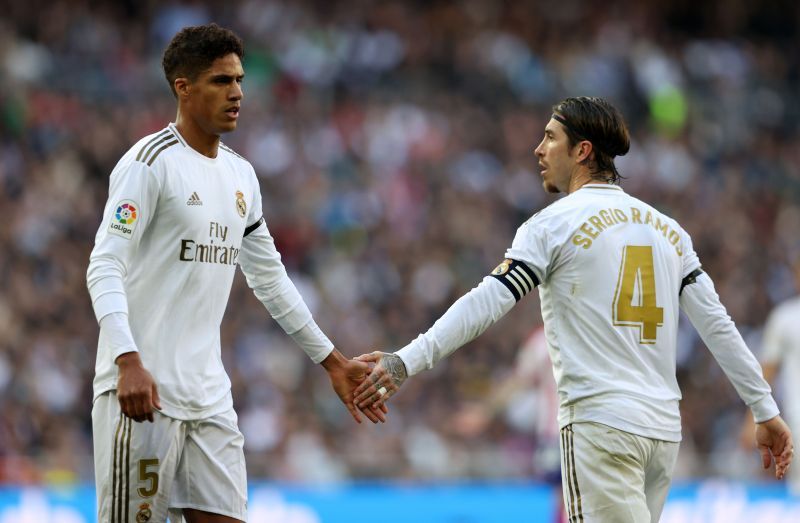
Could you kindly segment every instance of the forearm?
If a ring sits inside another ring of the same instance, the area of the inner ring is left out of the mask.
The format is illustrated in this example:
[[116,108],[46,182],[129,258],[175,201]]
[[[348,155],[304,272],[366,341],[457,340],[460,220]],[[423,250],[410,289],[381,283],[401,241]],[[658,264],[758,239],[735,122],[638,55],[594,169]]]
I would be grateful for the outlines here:
[[290,335],[293,339],[306,353],[311,358],[314,363],[322,363],[334,353],[339,353],[334,348],[333,344],[321,330],[313,319],[314,318],[310,318],[306,325],[299,330]]
[[127,299],[123,281],[125,271],[120,261],[113,256],[103,253],[104,246],[96,246],[91,256],[89,266],[87,270],[87,288],[91,298],[94,312],[98,323],[108,314],[117,313],[128,313]]
[[747,346],[721,303],[710,278],[705,273],[697,278],[696,282],[685,287],[680,299],[681,306],[707,346],[744,402],[751,408],[756,422],[763,422],[779,414],[777,406],[771,394],[771,390],[763,375],[757,360]]
[[274,243],[265,226],[263,226],[244,239],[242,252],[240,256],[241,266],[249,286],[268,311],[271,317],[277,321],[284,331],[294,339],[315,363],[319,363],[331,353],[333,345],[316,324],[308,307],[287,273],[275,248]]
[[104,316],[100,322],[100,337],[106,341],[101,345],[111,352],[111,360],[116,362],[118,357],[124,354],[132,352],[139,352],[133,337],[128,320],[128,315],[124,313],[116,312]]
[[401,349],[396,353],[403,360],[409,376],[431,368],[439,361],[478,336],[496,321],[507,313],[516,303],[515,299],[505,287],[490,277],[486,277],[479,285],[455,302],[429,330]]

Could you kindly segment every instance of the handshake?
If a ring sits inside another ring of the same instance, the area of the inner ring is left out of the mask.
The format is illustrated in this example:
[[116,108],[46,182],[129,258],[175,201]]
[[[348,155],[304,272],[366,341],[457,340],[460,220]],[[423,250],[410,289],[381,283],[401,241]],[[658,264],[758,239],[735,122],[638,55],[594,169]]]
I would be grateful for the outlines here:
[[348,360],[335,348],[321,363],[328,373],[333,388],[356,422],[361,423],[361,413],[374,423],[385,422],[388,411],[386,401],[395,394],[408,377],[405,365],[400,357],[394,354],[377,351]]

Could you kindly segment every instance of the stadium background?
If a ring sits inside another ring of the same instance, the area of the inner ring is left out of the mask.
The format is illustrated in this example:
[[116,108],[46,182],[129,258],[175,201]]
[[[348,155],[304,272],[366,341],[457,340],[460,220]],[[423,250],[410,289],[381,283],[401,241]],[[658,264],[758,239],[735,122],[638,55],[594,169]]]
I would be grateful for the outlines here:
[[[474,286],[502,257],[519,223],[554,199],[542,192],[533,150],[554,103],[565,96],[588,94],[607,97],[622,109],[632,130],[632,153],[618,161],[624,188],[678,219],[689,233],[727,308],[756,354],[769,309],[794,292],[787,260],[800,249],[800,9],[795,1],[478,1],[171,1],[7,0],[0,3],[0,487],[0,521],[92,522],[91,387],[97,329],[85,287],[85,271],[114,163],[132,143],[174,118],[174,102],[160,70],[160,54],[169,38],[182,26],[215,21],[238,32],[245,39],[245,100],[238,130],[223,140],[253,162],[262,184],[265,216],[289,271],[322,327],[346,355],[400,347],[431,324],[453,300]],[[546,361],[518,362],[519,349],[541,322],[536,295],[526,299],[501,322],[434,370],[413,379],[395,400],[386,426],[356,426],[331,392],[324,372],[314,367],[256,301],[238,275],[223,326],[223,351],[246,444],[256,521],[340,521],[373,505],[385,521],[552,521],[559,494],[550,488],[557,465],[548,449],[547,385],[533,376]],[[681,327],[678,374],[683,393],[684,441],[665,521],[800,521],[800,503],[759,470],[757,456],[739,437],[745,409],[691,326]],[[415,506],[432,519],[405,513]],[[522,511],[502,515],[499,506]],[[496,507],[484,517],[479,506]]]

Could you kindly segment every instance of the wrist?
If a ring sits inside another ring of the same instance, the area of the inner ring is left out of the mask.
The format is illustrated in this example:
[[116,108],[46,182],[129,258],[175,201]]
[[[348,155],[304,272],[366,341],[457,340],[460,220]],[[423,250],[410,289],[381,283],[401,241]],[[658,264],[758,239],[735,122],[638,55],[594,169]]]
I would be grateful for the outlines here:
[[133,366],[143,366],[138,351],[132,351],[121,354],[117,357],[115,361],[116,365],[120,368],[127,368]]
[[348,361],[348,359],[341,354],[335,347],[328,356],[319,363],[327,370],[325,371],[331,372],[339,368],[343,368]]

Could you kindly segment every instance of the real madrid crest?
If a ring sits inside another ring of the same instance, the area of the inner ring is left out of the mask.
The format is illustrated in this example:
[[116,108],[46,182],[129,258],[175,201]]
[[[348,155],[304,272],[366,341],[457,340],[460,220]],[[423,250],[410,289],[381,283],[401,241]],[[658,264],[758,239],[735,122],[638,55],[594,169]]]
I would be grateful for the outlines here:
[[152,512],[148,503],[144,503],[140,505],[139,510],[136,515],[136,523],[147,523],[152,517]]
[[509,259],[505,259],[493,270],[491,274],[496,276],[500,276],[504,274],[509,271],[509,266],[513,261]]
[[243,193],[240,191],[236,191],[236,207],[239,215],[244,218],[246,214],[247,207],[245,202]]

